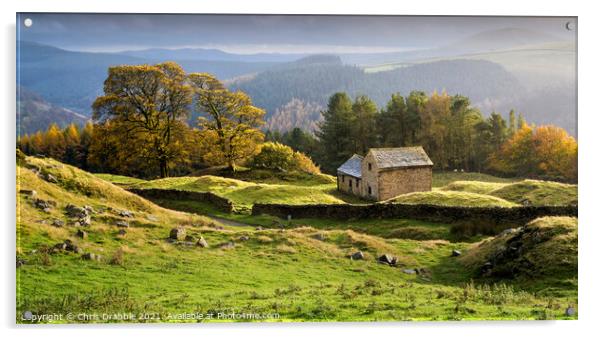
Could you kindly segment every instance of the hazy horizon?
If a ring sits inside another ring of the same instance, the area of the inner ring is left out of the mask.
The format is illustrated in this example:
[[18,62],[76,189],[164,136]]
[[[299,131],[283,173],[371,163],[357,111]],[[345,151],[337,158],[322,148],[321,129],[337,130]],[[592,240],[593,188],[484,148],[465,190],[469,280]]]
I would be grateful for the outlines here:
[[[207,14],[91,14],[17,13],[18,39],[22,41],[31,41],[73,51],[102,52],[116,52],[152,49],[174,49],[193,48],[216,49],[231,53],[244,54],[269,53],[376,53],[399,52],[440,47],[488,31],[503,29],[518,29],[551,36],[561,40],[575,40],[575,33],[564,28],[568,22],[576,26],[576,17],[457,17],[435,16],[361,16],[301,15],[229,15]],[[24,18],[30,18],[34,24],[27,28],[23,23]]]

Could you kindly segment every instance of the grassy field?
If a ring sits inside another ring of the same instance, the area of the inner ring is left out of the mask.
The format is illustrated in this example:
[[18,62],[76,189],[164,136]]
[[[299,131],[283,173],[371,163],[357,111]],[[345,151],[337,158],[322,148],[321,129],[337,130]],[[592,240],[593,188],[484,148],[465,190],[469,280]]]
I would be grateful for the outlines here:
[[[36,315],[56,313],[64,316],[57,322],[84,322],[66,314],[84,312],[92,314],[90,322],[158,322],[269,321],[346,321],[564,319],[573,319],[578,316],[564,316],[565,307],[577,305],[576,277],[567,279],[545,273],[537,280],[479,278],[474,275],[474,265],[451,255],[451,250],[460,250],[466,258],[484,255],[472,241],[452,242],[446,225],[404,219],[352,221],[347,222],[297,219],[280,229],[271,217],[254,217],[247,214],[229,215],[241,225],[231,226],[198,214],[171,210],[158,206],[96,176],[50,159],[27,158],[26,163],[18,167],[17,259],[23,263],[17,270],[17,323],[23,323],[20,314],[27,310]],[[158,186],[184,186],[229,193],[242,199],[242,192],[267,188],[255,182],[212,177],[152,181]],[[70,226],[72,219],[65,212],[68,204],[93,207],[90,227]],[[52,246],[68,239],[84,251],[102,256],[99,260],[84,260],[81,253],[53,251]],[[573,240],[561,241],[567,232],[549,231],[550,236],[559,235],[555,248],[563,252],[571,252]],[[170,230],[178,226],[185,227],[187,238],[175,243],[168,240]],[[375,258],[385,253],[395,255],[399,263],[393,267],[378,263]],[[191,204],[190,208],[211,216],[219,215],[208,207]],[[292,195],[303,190],[303,186],[283,184]],[[364,253],[364,260],[351,260],[348,255],[359,250]],[[34,205],[37,199],[48,201],[52,205],[45,210]],[[134,319],[102,314],[133,313]],[[119,233],[118,220],[129,224],[124,233]],[[209,246],[202,248],[193,244],[202,237]],[[78,230],[86,231],[87,237],[78,236]],[[55,220],[63,221],[62,226],[55,226]]]
[[115,184],[121,186],[128,186],[138,184],[146,181],[145,180],[126,176],[110,174],[98,173],[94,175],[104,180]]
[[491,196],[503,199],[513,203],[520,204],[527,203],[533,205],[576,205],[578,196],[577,185],[547,181],[531,180],[523,180],[510,183],[485,182],[469,181],[456,181],[440,188],[439,191],[450,191],[476,193],[483,195]]
[[418,192],[406,194],[387,200],[386,202],[408,204],[424,204],[448,206],[473,207],[512,207],[518,205],[498,197],[470,192],[455,191],[435,190],[436,191],[424,192]]
[[255,203],[276,203],[299,204],[338,204],[346,202],[345,196],[336,190],[336,185],[331,182],[308,186],[306,180],[302,180],[298,186],[293,180],[286,183],[274,184],[260,183],[216,176],[208,175],[199,177],[179,177],[159,179],[132,185],[130,187],[141,188],[172,189],[177,190],[203,192],[211,192],[231,200],[236,208],[249,209]]

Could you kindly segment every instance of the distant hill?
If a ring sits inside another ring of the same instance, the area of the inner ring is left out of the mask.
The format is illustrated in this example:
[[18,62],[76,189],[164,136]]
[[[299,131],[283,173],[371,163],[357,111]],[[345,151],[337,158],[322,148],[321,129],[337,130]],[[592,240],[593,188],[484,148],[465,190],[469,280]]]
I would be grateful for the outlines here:
[[[337,58],[329,58],[330,62],[324,62],[324,58],[317,63],[301,60],[279,68],[266,71],[246,80],[233,83],[230,88],[244,91],[251,95],[255,104],[267,110],[269,119],[276,111],[286,110],[285,106],[294,99],[302,100],[307,104],[325,106],[329,96],[336,92],[343,91],[353,96],[365,94],[375,100],[380,106],[384,106],[392,93],[400,92],[403,96],[414,90],[422,90],[428,93],[435,91],[446,91],[450,94],[461,94],[470,97],[474,104],[486,104],[500,105],[513,100],[521,94],[522,88],[516,78],[502,67],[492,62],[476,60],[462,60],[442,61],[420,64],[374,73],[368,73],[358,67],[343,64]],[[283,117],[278,115],[280,121]]]
[[309,55],[309,54],[270,53],[242,54],[230,53],[217,49],[193,48],[169,49],[154,48],[150,49],[120,52],[116,54],[148,59],[192,60],[222,61],[237,62],[291,62]]
[[[90,115],[90,107],[94,99],[102,93],[102,87],[107,75],[107,69],[111,66],[125,64],[135,64],[156,63],[171,60],[169,59],[148,59],[126,55],[111,53],[74,52],[26,41],[19,41],[18,52],[19,84],[29,88],[50,102],[85,115]],[[243,62],[221,61],[191,60],[178,61],[187,72],[210,72],[223,79],[264,70],[270,67],[274,63],[264,62]]]
[[30,134],[40,130],[45,129],[52,123],[56,123],[60,126],[63,127],[70,123],[74,123],[82,125],[88,120],[88,117],[75,112],[50,103],[46,101],[37,94],[24,87],[19,87],[17,95],[17,112],[18,128],[17,133],[21,135]]

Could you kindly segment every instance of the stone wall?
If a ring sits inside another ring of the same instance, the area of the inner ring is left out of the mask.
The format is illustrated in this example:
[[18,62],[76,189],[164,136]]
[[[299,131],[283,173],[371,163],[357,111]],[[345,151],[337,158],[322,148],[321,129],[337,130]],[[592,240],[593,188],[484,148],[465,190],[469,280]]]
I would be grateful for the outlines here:
[[254,205],[252,211],[254,215],[266,214],[276,216],[285,219],[290,215],[293,219],[304,218],[338,219],[342,220],[361,219],[405,218],[452,224],[457,223],[470,223],[487,224],[493,226],[506,224],[513,225],[522,225],[538,217],[547,216],[577,216],[577,206],[536,206],[504,208],[500,207],[458,207],[427,205],[392,204],[370,204],[362,205],[340,204],[300,205],[258,204]]
[[378,196],[377,200],[380,201],[386,200],[397,196],[403,194],[415,192],[431,191],[432,185],[432,167],[412,167],[410,168],[400,168],[392,170],[380,170],[379,175]]
[[363,198],[371,200],[378,200],[379,180],[378,172],[375,160],[372,152],[368,152],[368,153],[362,162],[362,194]]
[[153,199],[187,200],[206,202],[211,204],[219,210],[226,212],[233,212],[233,206],[231,201],[227,199],[210,192],[198,192],[174,190],[156,189],[129,189],[127,190],[144,198]]
[[[340,173],[337,175],[338,183],[338,189],[343,192],[356,195],[361,197],[363,195],[362,188],[361,179],[347,175],[341,174]],[[351,186],[350,184],[351,181]]]

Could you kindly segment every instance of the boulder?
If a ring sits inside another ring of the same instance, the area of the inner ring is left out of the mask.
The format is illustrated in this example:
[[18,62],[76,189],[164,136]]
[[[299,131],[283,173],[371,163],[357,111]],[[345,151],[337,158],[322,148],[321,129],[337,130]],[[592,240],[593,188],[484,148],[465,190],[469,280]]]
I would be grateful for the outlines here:
[[128,210],[122,210],[118,212],[118,215],[122,217],[126,217],[130,218],[134,216],[132,212]]
[[22,194],[31,198],[35,198],[37,194],[38,193],[34,190],[20,190],[19,192]]
[[461,255],[462,253],[458,250],[452,250],[451,256],[453,257],[457,257]]
[[402,271],[406,274],[416,274],[416,270],[412,269],[405,269]]
[[178,227],[174,228],[170,231],[169,238],[175,240],[183,240],[186,236],[186,232],[185,228],[181,227]]
[[115,224],[117,227],[124,228],[128,228],[129,226],[128,222],[127,222],[123,220],[119,220],[115,222]]
[[249,236],[244,235],[240,237],[239,240],[240,241],[248,241],[250,239]]
[[77,222],[78,224],[78,225],[86,227],[91,226],[91,217],[88,215],[84,216],[86,217],[79,218]]
[[78,229],[77,233],[75,234],[79,237],[83,239],[86,239],[88,237],[88,233],[87,232],[80,229]]
[[47,200],[39,199],[37,199],[37,198],[33,200],[34,206],[37,208],[44,210],[44,211],[49,210],[53,207],[55,203],[52,202]]
[[58,183],[58,179],[56,177],[49,173],[47,173],[45,177],[45,180],[51,183]]
[[220,244],[218,247],[218,248],[225,249],[230,249],[235,247],[235,244],[233,242],[229,241],[230,242],[225,242]]
[[260,231],[265,229],[261,226],[257,226],[255,229],[256,231]]
[[575,312],[575,308],[572,306],[570,306],[566,308],[565,313],[566,316],[574,316],[576,311]]
[[322,241],[326,240],[326,236],[322,233],[318,233],[316,234],[315,234],[311,236],[312,238],[317,240]]
[[384,254],[379,257],[378,260],[379,263],[387,264],[390,266],[395,266],[397,263],[397,257],[394,256],[389,254]]
[[99,261],[101,258],[101,256],[93,253],[84,253],[86,254],[82,254],[82,259],[87,260],[92,260]]
[[26,262],[26,261],[17,257],[16,260],[16,268],[18,268],[25,264]]
[[88,211],[85,208],[76,206],[77,205],[69,204],[65,207],[65,210],[68,216],[74,218],[83,218],[89,215]]
[[196,243],[196,245],[202,248],[206,248],[209,247],[209,246],[205,239],[201,236]]
[[117,234],[121,236],[125,236],[127,233],[127,232],[123,227],[121,230],[120,228]]
[[363,260],[365,258],[363,253],[362,251],[358,251],[356,252],[355,252],[350,255],[350,259],[353,260]]
[[146,219],[153,222],[157,222],[158,220],[158,218],[156,216],[149,214],[146,217]]
[[56,227],[60,227],[64,226],[65,222],[59,219],[53,219],[51,223],[52,226]]

